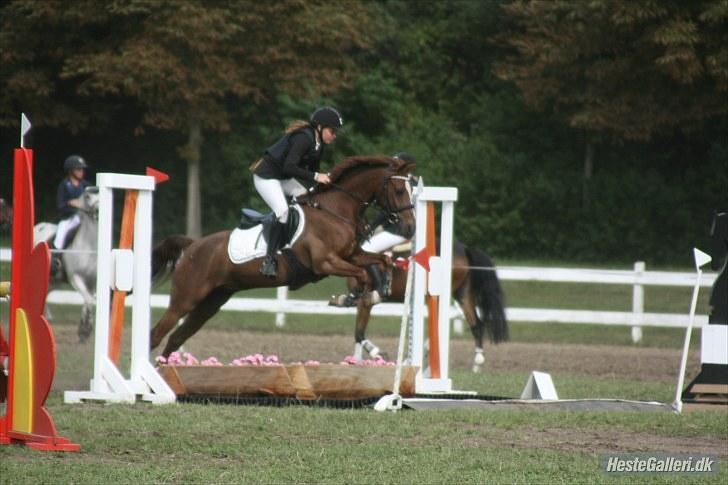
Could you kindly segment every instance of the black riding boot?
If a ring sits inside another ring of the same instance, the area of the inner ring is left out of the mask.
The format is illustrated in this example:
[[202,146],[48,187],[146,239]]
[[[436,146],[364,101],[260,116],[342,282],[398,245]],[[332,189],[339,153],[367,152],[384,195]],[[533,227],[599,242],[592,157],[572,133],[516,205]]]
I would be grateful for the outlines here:
[[371,289],[377,291],[382,299],[389,296],[390,288],[389,273],[380,269],[379,265],[369,265],[366,269],[372,281]]
[[275,257],[277,252],[282,245],[284,233],[285,224],[276,220],[272,222],[269,236],[266,257],[260,269],[260,273],[270,278],[275,278],[277,275],[277,265]]

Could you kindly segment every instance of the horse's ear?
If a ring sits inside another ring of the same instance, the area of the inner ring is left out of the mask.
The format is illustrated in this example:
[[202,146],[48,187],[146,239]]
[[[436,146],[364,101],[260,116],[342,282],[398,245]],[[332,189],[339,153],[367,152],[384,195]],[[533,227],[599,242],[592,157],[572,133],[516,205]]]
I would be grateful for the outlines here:
[[403,175],[412,174],[415,170],[417,166],[416,163],[405,163],[398,169],[398,173]]

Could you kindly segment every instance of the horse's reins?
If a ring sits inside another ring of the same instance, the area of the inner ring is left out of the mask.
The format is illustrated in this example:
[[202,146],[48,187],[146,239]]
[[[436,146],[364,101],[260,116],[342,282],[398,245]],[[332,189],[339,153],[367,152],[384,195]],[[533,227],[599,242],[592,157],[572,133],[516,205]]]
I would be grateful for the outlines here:
[[[376,226],[386,221],[392,224],[396,223],[399,219],[398,213],[414,208],[414,204],[410,204],[400,207],[392,208],[389,202],[389,198],[385,196],[386,203],[384,208],[377,201],[379,194],[386,190],[387,183],[392,179],[409,180],[409,178],[404,176],[391,175],[384,179],[381,187],[372,198],[375,203],[365,200],[357,194],[349,191],[341,185],[332,182],[328,185],[341,192],[357,201],[360,205],[359,212],[363,212],[368,207],[372,205],[377,209],[379,213],[376,219],[376,223],[372,225],[367,222],[365,225],[367,232],[362,235],[364,239],[368,239]],[[309,200],[306,201],[309,206],[323,211],[339,219],[355,228],[356,233],[359,229],[354,222],[342,216],[323,206],[317,201]]]

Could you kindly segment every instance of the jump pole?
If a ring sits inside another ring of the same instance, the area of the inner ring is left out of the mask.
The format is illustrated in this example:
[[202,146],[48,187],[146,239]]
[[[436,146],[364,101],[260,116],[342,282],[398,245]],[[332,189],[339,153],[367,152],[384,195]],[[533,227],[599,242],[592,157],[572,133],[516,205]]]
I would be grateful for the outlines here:
[[[64,402],[75,403],[88,400],[111,402],[135,402],[137,398],[157,404],[175,403],[176,396],[152,365],[149,358],[150,318],[152,216],[152,194],[155,189],[155,177],[112,173],[98,173],[97,184],[99,191],[99,216],[98,251],[94,361],[94,371],[89,391],[68,391],[64,393]],[[110,290],[129,292],[133,288],[131,353],[130,378],[125,378],[109,355],[110,331]],[[112,249],[113,193],[114,189],[138,191],[134,220],[133,249]]]
[[[415,384],[417,393],[447,393],[452,391],[452,382],[449,378],[449,345],[450,337],[451,277],[453,238],[454,205],[458,197],[458,189],[453,187],[425,187],[421,179],[414,194],[416,217],[416,232],[414,246],[414,275],[412,297],[410,302],[412,319],[410,335],[410,364],[419,367]],[[435,203],[441,203],[440,233],[440,246],[438,254],[435,244]],[[430,338],[428,360],[425,359],[425,303],[427,299],[429,321],[428,334]]]

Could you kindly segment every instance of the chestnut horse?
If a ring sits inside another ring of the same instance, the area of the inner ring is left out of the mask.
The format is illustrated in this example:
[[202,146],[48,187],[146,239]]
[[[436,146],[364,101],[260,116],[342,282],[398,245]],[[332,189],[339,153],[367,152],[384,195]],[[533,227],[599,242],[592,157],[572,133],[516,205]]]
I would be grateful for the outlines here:
[[329,275],[354,278],[362,292],[368,285],[368,276],[364,267],[371,264],[390,265],[389,258],[378,254],[364,252],[358,243],[368,236],[365,212],[370,205],[376,208],[404,234],[414,234],[415,222],[411,197],[410,173],[416,166],[396,158],[375,156],[349,158],[334,167],[330,174],[332,184],[321,186],[297,199],[305,215],[305,228],[293,246],[277,255],[278,274],[276,278],[269,278],[259,273],[262,257],[240,264],[231,263],[227,249],[230,231],[218,232],[194,241],[184,236],[171,236],[154,248],[152,256],[153,277],[165,267],[173,269],[169,307],[151,332],[151,349],[157,347],[182,317],[186,317],[170,336],[162,353],[166,357],[200,329],[236,291],[247,289],[288,285],[295,289]]
[[[472,370],[477,373],[484,362],[483,349],[483,341],[486,334],[491,342],[496,344],[508,340],[509,336],[508,326],[504,309],[504,297],[494,266],[489,256],[481,250],[468,247],[456,240],[453,246],[452,271],[452,296],[459,304],[468,323],[475,343],[475,353]],[[362,350],[366,350],[374,357],[379,353],[379,349],[365,337],[366,330],[370,317],[372,305],[368,299],[358,299],[355,329],[355,357],[361,358]],[[391,285],[389,294],[383,301],[403,301],[404,297],[407,271],[395,264],[391,269]],[[354,285],[354,281],[350,279],[346,282],[351,289]]]

